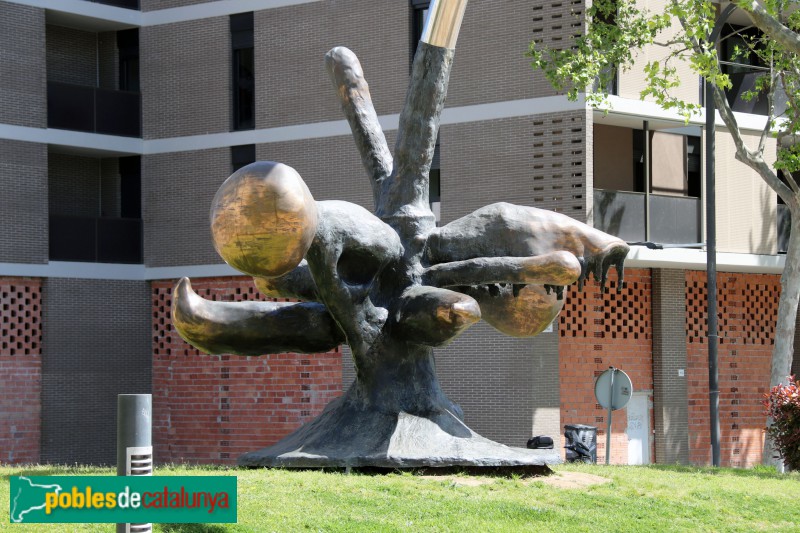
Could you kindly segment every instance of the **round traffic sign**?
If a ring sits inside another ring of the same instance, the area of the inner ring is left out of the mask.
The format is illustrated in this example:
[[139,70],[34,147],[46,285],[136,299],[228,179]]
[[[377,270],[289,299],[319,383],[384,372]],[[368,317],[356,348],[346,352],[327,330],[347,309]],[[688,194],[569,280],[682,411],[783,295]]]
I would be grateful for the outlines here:
[[598,402],[603,408],[608,409],[617,410],[626,406],[631,397],[633,387],[630,378],[624,371],[612,367],[601,374],[597,379],[595,383],[595,395]]

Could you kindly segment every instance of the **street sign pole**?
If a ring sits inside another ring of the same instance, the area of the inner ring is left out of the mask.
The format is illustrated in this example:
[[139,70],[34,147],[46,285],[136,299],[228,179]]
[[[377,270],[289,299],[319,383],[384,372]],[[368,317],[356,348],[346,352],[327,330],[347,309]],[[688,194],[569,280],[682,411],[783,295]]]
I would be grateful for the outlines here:
[[614,377],[618,369],[612,366],[609,370],[611,371],[610,380],[607,422],[606,439],[606,457],[605,461],[606,465],[610,465],[610,448],[611,438],[612,418],[614,398]]
[[624,371],[610,365],[609,370],[604,371],[595,381],[595,396],[599,404],[608,410],[607,417],[606,440],[606,465],[610,464],[610,456],[612,425],[612,411],[624,408],[630,400],[633,390],[633,386],[629,377]]

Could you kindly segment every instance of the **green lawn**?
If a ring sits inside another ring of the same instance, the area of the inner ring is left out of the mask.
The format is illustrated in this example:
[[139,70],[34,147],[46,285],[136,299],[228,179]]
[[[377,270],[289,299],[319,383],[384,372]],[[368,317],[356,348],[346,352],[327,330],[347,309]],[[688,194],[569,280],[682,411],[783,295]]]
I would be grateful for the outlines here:
[[[582,472],[609,478],[613,482],[576,489],[557,488],[535,479],[483,478],[484,484],[475,484],[482,479],[467,475],[429,478],[403,473],[377,476],[309,471],[248,470],[184,467],[160,467],[157,475],[230,475],[238,477],[238,525],[156,525],[154,530],[179,532],[268,531],[521,531],[800,531],[800,473],[780,475],[761,467],[753,470],[716,469],[669,466],[640,467],[581,465],[565,465],[553,468],[558,473]],[[30,468],[0,467],[0,529],[12,532],[113,531],[113,526],[105,524],[9,525],[9,476],[27,473],[31,475],[113,475],[112,469],[51,467],[43,466]]]

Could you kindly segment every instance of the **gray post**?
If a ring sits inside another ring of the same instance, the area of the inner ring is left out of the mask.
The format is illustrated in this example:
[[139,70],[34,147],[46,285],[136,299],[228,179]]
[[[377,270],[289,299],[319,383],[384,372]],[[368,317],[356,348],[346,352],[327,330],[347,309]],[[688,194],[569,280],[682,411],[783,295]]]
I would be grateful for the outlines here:
[[[707,302],[708,306],[707,327],[709,382],[709,404],[712,465],[718,468],[721,464],[720,449],[719,390],[718,371],[718,348],[717,285],[715,205],[715,121],[716,109],[713,93],[714,89],[712,83],[705,81],[706,130],[706,200],[707,220]],[[731,3],[721,14],[709,38],[709,42],[715,45],[723,25],[737,6]]]
[[[117,476],[128,476],[152,475],[152,467],[153,459],[151,433],[152,396],[148,394],[119,394],[118,398],[117,415]],[[117,524],[117,533],[144,533],[152,531],[152,524]]]
[[612,425],[612,413],[614,408],[613,404],[614,400],[614,377],[617,369],[611,366],[611,378],[609,390],[610,390],[609,397],[609,402],[607,420],[606,443],[606,457],[605,464],[610,465],[610,449]]

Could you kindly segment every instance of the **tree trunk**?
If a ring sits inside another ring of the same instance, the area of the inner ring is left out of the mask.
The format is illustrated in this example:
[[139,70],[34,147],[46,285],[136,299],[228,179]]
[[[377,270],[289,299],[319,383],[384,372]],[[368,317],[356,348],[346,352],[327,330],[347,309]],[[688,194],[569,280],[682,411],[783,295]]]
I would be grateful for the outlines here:
[[[775,342],[772,354],[770,381],[770,389],[780,384],[787,384],[791,369],[794,351],[794,338],[798,306],[798,302],[800,298],[800,207],[791,207],[791,230],[784,270],[781,279],[781,290],[775,334]],[[773,465],[782,470],[782,461],[768,436],[765,440],[762,460],[765,465]],[[767,427],[771,426],[772,420],[767,420]]]

